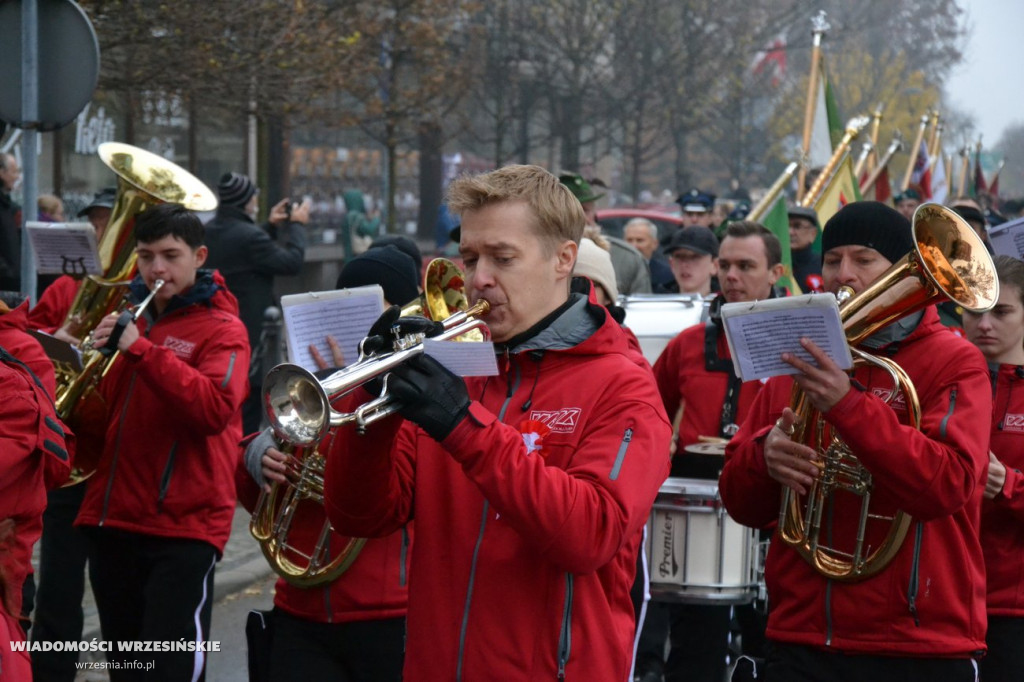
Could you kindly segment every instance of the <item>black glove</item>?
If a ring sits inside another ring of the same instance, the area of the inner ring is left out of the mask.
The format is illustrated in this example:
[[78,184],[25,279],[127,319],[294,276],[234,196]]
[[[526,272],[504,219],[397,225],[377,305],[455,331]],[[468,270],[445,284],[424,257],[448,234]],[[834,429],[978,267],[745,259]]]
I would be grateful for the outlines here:
[[470,401],[464,381],[431,357],[421,354],[393,370],[388,381],[388,392],[401,403],[400,414],[420,426],[436,441],[443,441],[468,413]]
[[443,326],[424,317],[416,316],[400,316],[401,308],[396,305],[391,305],[374,323],[370,329],[362,347],[365,354],[369,355],[383,351],[390,351],[394,340],[393,327],[398,326],[400,335],[423,333],[429,336],[434,336],[443,331]]

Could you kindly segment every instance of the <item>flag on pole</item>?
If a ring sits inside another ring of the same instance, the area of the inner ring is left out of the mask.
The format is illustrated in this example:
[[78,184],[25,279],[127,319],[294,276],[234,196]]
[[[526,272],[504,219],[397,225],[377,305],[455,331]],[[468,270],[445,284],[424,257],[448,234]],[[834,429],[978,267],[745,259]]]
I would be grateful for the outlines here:
[[1005,164],[1005,160],[1001,160],[994,174],[989,187],[989,192],[993,199],[999,199],[999,177],[1001,169]]
[[910,185],[914,186],[920,190],[922,201],[927,201],[932,197],[931,180],[931,167],[928,150],[926,142],[923,139],[920,144],[914,164],[914,168],[911,176]]
[[765,217],[763,222],[764,226],[778,238],[782,251],[782,262],[785,271],[778,281],[778,285],[787,289],[794,295],[802,294],[802,289],[796,281],[793,274],[789,232],[789,220],[785,197],[781,195],[776,201],[772,208]]
[[820,62],[820,72],[812,128],[810,145],[808,151],[808,160],[810,168],[821,168],[827,165],[833,154],[835,144],[844,135],[844,125],[838,114],[838,110],[825,67],[823,58]]
[[819,223],[823,225],[841,208],[850,202],[857,201],[862,199],[854,174],[850,158],[848,154],[843,160],[838,169],[814,206],[819,218]]
[[931,200],[937,203],[944,204],[948,198],[949,188],[949,181],[944,157],[940,151],[936,156],[934,163],[934,171],[930,180],[931,194]]
[[979,143],[976,149],[974,165],[973,185],[971,193],[971,196],[976,198],[982,193],[988,192],[988,187],[985,179],[981,161],[981,148]]
[[873,184],[865,188],[863,195],[863,199],[877,201],[884,203],[889,203],[892,197],[891,185],[888,172],[888,165],[885,165],[879,172]]

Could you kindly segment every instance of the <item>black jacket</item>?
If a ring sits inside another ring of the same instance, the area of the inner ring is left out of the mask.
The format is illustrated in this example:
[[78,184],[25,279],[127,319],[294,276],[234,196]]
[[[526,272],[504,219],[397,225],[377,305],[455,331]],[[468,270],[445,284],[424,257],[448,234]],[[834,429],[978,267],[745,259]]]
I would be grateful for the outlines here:
[[238,206],[220,206],[214,219],[207,223],[205,239],[209,254],[205,267],[218,270],[223,276],[229,290],[238,300],[240,317],[247,329],[251,346],[255,349],[262,329],[263,315],[266,308],[275,304],[273,293],[273,279],[275,275],[296,275],[302,270],[306,241],[305,226],[296,222],[286,223],[279,241],[276,227],[269,223],[259,226]]
[[21,218],[21,209],[6,192],[0,191],[0,290],[20,291],[21,238],[19,226]]

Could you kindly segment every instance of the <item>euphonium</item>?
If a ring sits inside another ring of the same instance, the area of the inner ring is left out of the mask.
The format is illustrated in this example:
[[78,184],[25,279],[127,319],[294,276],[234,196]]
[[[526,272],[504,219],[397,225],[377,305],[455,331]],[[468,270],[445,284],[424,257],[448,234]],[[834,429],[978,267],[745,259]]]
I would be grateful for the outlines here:
[[[321,381],[300,366],[285,364],[273,368],[263,382],[263,398],[274,434],[287,455],[287,484],[273,483],[269,492],[261,491],[250,524],[250,532],[260,544],[264,554],[276,572],[292,585],[310,587],[332,581],[346,571],[356,558],[365,539],[335,537],[335,547],[331,546],[332,529],[323,509],[323,479],[326,453],[337,426],[354,422],[359,429],[396,411],[398,407],[386,394],[386,376],[384,394],[349,413],[334,412],[331,403],[372,379],[386,373],[422,351],[422,337],[396,337],[391,351],[366,356],[360,347],[360,357],[356,362]],[[445,329],[436,339],[453,339],[474,332],[482,337],[483,322],[472,317],[485,313],[489,307],[485,301],[467,309],[462,272],[447,259],[435,259],[428,265],[424,278],[424,294],[403,308],[402,315],[421,315],[442,323]],[[319,533],[302,539],[312,547],[303,550],[291,536],[293,523],[297,515],[313,515],[313,524],[303,524],[307,529],[322,518]]]
[[[84,277],[63,325],[71,335],[82,339],[82,370],[60,363],[55,363],[57,385],[55,403],[59,415],[74,431],[76,426],[95,417],[104,410],[100,405],[83,405],[97,399],[95,389],[114,357],[101,355],[87,342],[98,323],[109,313],[124,309],[127,287],[134,272],[136,262],[134,228],[136,216],[152,205],[169,202],[181,203],[191,210],[206,211],[216,209],[217,197],[199,180],[173,163],[148,151],[125,144],[109,142],[99,146],[100,159],[118,175],[118,191],[108,224],[97,246],[104,274]],[[68,485],[80,482],[92,474],[96,461],[86,461],[85,456],[98,457],[99,453],[80,448]]]
[[[792,407],[798,418],[792,440],[805,443],[819,452],[821,472],[803,501],[792,489],[783,488],[779,527],[780,538],[791,546],[823,576],[842,581],[859,581],[877,574],[897,555],[913,519],[898,509],[892,515],[870,511],[871,496],[874,484],[871,473],[860,464],[857,458],[794,384]],[[969,312],[982,312],[991,308],[998,298],[998,282],[991,257],[973,229],[953,211],[936,204],[923,204],[913,215],[913,233],[916,247],[861,293],[849,297],[850,290],[840,291],[840,314],[846,336],[855,357],[855,366],[869,364],[889,372],[893,385],[887,403],[903,395],[913,427],[920,428],[920,406],[912,381],[894,361],[864,352],[855,346],[890,323],[948,297]],[[852,495],[862,498],[854,538],[838,538],[827,532],[828,540],[823,539],[822,519],[834,512],[833,502],[838,494]],[[879,538],[885,525],[889,527],[876,547],[871,545],[872,538]]]

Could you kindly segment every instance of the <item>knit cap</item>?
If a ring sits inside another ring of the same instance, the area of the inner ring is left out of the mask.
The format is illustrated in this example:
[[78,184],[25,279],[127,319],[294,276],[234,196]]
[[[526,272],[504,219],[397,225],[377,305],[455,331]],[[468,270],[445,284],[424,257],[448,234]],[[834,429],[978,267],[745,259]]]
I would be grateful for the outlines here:
[[577,258],[573,274],[577,276],[584,276],[592,280],[594,284],[602,287],[613,303],[618,297],[615,274],[609,253],[589,238],[583,238],[580,242]]
[[236,206],[244,207],[256,191],[255,186],[247,176],[239,173],[231,172],[221,176],[218,186],[218,194],[221,205]]
[[415,264],[412,259],[393,245],[389,245],[368,250],[346,263],[338,277],[336,288],[340,289],[377,284],[382,287],[385,299],[390,304],[402,306],[410,302],[418,296],[418,289]]
[[823,229],[822,238],[822,254],[836,247],[852,245],[865,246],[877,251],[893,264],[915,248],[910,221],[899,212],[882,203],[873,201],[858,201],[846,205],[830,218]]

